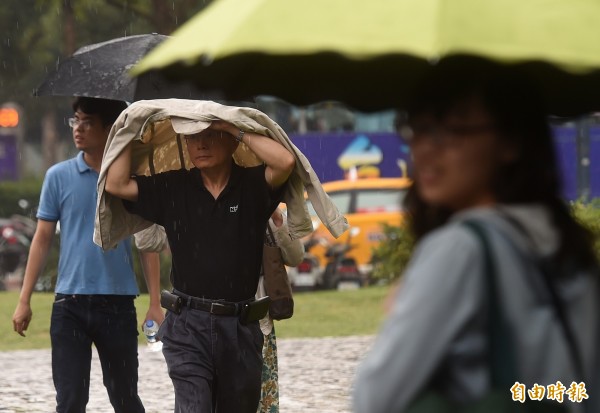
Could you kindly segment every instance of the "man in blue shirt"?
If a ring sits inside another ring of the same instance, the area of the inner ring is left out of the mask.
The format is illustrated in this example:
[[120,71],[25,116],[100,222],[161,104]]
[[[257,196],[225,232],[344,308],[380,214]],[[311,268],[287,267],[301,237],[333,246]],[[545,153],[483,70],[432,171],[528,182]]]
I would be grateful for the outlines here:
[[[44,265],[59,220],[61,242],[56,294],[51,317],[52,366],[54,383],[57,393],[57,412],[84,412],[88,401],[92,343],[97,349],[102,366],[104,383],[115,412],[132,413],[145,412],[137,391],[138,368],[137,351],[137,323],[134,299],[139,293],[133,270],[130,240],[123,241],[113,250],[105,252],[92,242],[97,194],[96,187],[105,145],[112,124],[126,106],[124,102],[80,97],[73,103],[74,117],[69,119],[75,145],[80,151],[76,157],[53,166],[47,172],[43,184],[37,216],[38,222],[30,250],[19,301],[13,317],[14,330],[23,336],[32,318],[30,302],[34,286]],[[159,288],[158,256],[156,252],[142,253],[142,261],[145,271],[146,281],[150,295],[150,307],[145,317],[162,323],[164,315],[159,302]]]

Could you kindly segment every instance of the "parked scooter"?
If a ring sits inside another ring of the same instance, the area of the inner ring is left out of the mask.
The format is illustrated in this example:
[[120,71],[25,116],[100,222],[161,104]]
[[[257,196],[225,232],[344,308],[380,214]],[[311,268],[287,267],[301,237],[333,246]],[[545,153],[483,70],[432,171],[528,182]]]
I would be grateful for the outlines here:
[[323,275],[323,289],[336,289],[340,290],[349,289],[356,289],[366,285],[366,279],[359,269],[355,259],[346,255],[354,247],[351,243],[351,239],[360,232],[360,228],[354,227],[350,229],[349,235],[345,243],[336,243],[329,246],[325,255],[328,260]]
[[14,216],[9,219],[0,219],[0,290],[5,288],[4,282],[6,277],[16,271],[20,268],[24,268],[35,227],[31,228],[28,218],[19,216]]
[[305,253],[301,262],[294,268],[289,269],[288,274],[294,291],[314,290],[320,287],[322,283],[322,271],[317,257],[310,253],[310,249],[319,243],[319,240],[315,238],[310,238],[304,242]]

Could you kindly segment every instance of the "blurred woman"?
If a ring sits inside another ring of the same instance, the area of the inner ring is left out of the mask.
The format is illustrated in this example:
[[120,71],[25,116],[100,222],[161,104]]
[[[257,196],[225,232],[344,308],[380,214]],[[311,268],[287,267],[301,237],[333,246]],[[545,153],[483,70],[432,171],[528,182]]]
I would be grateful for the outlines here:
[[[257,413],[279,413],[279,405],[278,368],[277,348],[275,331],[273,320],[268,313],[265,317],[260,320],[260,327],[265,337],[262,350],[263,362],[261,388],[261,398],[258,406]],[[272,214],[268,224],[276,245],[280,248],[283,262],[286,266],[296,266],[302,261],[304,254],[304,247],[302,243],[299,239],[292,239],[289,233],[286,217],[278,207]],[[265,296],[264,279],[264,275],[261,275],[258,290],[256,296],[257,299]]]
[[[558,174],[549,127],[541,98],[532,83],[516,70],[478,59],[469,62],[443,61],[435,67],[418,89],[409,112],[410,144],[414,162],[415,182],[406,205],[417,244],[401,285],[396,291],[389,314],[371,350],[358,369],[354,390],[354,412],[359,413],[388,413],[406,411],[420,396],[432,391],[461,406],[480,400],[492,389],[491,377],[488,294],[486,287],[490,281],[482,242],[465,223],[476,221],[488,241],[495,270],[499,307],[508,327],[515,359],[515,375],[511,382],[530,390],[534,385],[551,386],[560,381],[568,390],[571,383],[584,384],[590,399],[573,404],[565,393],[565,407],[573,411],[586,407],[599,412],[598,359],[600,316],[600,279],[590,234],[575,221],[561,198]],[[573,338],[572,344],[559,318],[540,265],[542,261],[551,263],[550,283],[556,291]],[[511,394],[509,385],[504,389],[509,399]]]

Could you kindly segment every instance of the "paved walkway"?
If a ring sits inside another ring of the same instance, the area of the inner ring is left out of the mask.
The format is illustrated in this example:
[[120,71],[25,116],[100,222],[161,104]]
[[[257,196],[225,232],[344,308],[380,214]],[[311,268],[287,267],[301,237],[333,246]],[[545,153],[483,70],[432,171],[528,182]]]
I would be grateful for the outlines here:
[[[349,396],[356,365],[372,342],[372,336],[358,336],[354,337],[313,339],[278,339],[279,354],[280,412],[285,413],[350,413]],[[49,350],[29,350],[25,351],[0,352],[0,412],[50,413],[55,410],[55,396],[51,373]],[[161,352],[152,352],[145,348],[140,348],[139,392],[148,413],[158,413],[173,412],[174,399],[172,385],[167,373],[166,365]],[[90,397],[87,411],[91,413],[113,413],[103,386],[99,362],[94,351]]]

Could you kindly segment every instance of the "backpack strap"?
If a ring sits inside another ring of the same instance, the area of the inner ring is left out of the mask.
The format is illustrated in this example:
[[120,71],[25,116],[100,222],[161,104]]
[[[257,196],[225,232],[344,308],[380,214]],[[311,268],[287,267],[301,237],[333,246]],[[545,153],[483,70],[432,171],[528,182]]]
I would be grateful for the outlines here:
[[[563,302],[558,293],[554,280],[556,279],[557,267],[553,262],[542,262],[541,260],[532,258],[535,262],[535,265],[539,270],[551,298],[552,304],[563,331],[565,337],[574,363],[577,375],[583,380],[585,376],[580,352],[577,349],[576,339],[566,314],[566,310]],[[521,222],[505,212],[499,210],[501,217],[516,229],[532,243],[531,237]]]
[[489,319],[488,326],[489,348],[489,359],[491,367],[490,376],[492,388],[497,387],[510,387],[517,376],[516,364],[516,357],[513,342],[507,322],[503,314],[499,297],[497,285],[497,274],[496,267],[489,242],[482,224],[473,220],[464,222],[464,224],[478,239],[483,251],[484,261],[484,270],[486,278],[486,294],[488,301],[488,306]]

